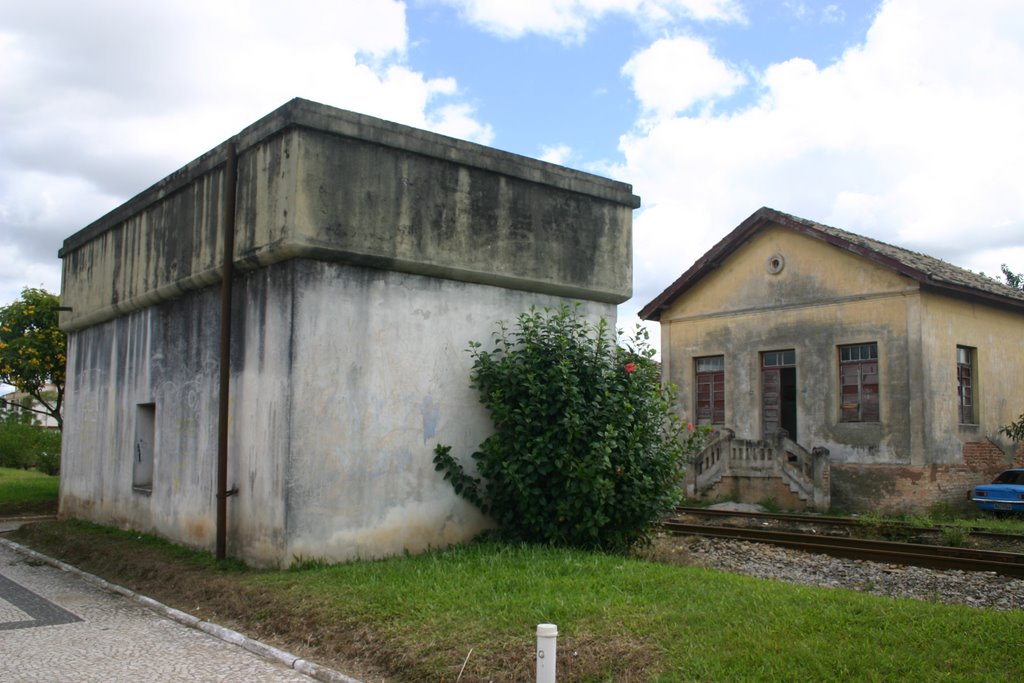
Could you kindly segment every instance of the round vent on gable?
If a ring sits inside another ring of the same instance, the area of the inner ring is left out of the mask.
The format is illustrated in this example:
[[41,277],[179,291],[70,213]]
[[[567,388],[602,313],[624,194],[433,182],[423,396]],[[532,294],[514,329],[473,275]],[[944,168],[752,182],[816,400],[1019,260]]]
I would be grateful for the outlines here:
[[785,258],[779,253],[774,253],[768,258],[766,267],[769,274],[777,274],[781,272],[785,265]]

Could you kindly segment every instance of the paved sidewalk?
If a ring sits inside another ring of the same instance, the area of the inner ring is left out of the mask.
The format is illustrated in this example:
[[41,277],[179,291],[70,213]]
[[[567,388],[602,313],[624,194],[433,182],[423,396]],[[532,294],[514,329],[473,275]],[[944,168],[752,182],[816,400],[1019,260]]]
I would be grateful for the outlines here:
[[[118,681],[225,681],[309,683],[314,680],[356,683],[353,679],[306,662],[212,624],[208,624],[149,600],[150,608],[142,605],[149,599],[139,596],[127,597],[95,584],[68,567],[58,568],[41,559],[17,551],[0,536],[0,681],[38,682],[71,681],[84,683]],[[194,626],[190,627],[162,615],[161,611]],[[302,673],[301,669],[317,675],[315,679]],[[268,655],[262,657],[243,647]]]
[[34,515],[25,515],[10,517],[0,517],[0,533],[14,530],[25,524],[43,521],[52,521],[56,519],[56,516],[51,514],[38,514]]

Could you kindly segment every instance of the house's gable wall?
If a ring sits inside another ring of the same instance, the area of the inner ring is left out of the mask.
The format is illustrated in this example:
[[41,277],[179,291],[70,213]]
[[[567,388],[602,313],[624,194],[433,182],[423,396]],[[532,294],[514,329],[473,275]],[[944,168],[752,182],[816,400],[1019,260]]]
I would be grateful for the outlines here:
[[[769,227],[759,231],[727,257],[718,267],[703,277],[666,309],[661,316],[670,319],[793,307],[811,306],[830,301],[850,299],[853,292],[855,297],[867,297],[916,290],[916,285],[892,271],[851,253],[783,227]],[[768,272],[770,258],[778,253],[784,260],[782,270],[774,276]]]
[[[57,421],[51,414],[47,413],[44,404],[31,395],[25,392],[14,390],[0,396],[0,419],[9,418],[28,421],[28,423],[48,429],[60,429]],[[48,405],[52,405],[57,396],[56,386],[51,383],[46,383],[41,388],[41,394]]]
[[[680,411],[685,420],[694,418],[694,358],[719,355],[725,356],[726,425],[743,438],[761,438],[761,351],[795,349],[797,361],[797,441],[808,447],[827,446],[835,462],[908,462],[925,459],[924,446],[912,426],[916,416],[912,406],[919,397],[912,391],[921,368],[907,339],[917,335],[919,294],[911,282],[861,257],[790,230],[775,228],[759,233],[671,305],[661,316],[663,357],[668,379],[680,387]],[[840,423],[838,345],[877,342],[881,380],[881,423]],[[776,274],[768,272],[769,258],[782,255],[785,266]]]
[[[1024,358],[1020,350],[1024,319],[1019,313],[932,291],[886,267],[793,230],[778,227],[762,229],[671,303],[661,314],[663,363],[666,376],[680,387],[680,409],[685,420],[695,417],[694,358],[725,355],[725,424],[741,437],[758,438],[761,432],[761,351],[795,349],[797,361],[798,441],[807,448],[822,446],[831,451],[832,504],[840,509],[908,511],[940,503],[964,507],[966,489],[1024,457],[998,430],[1016,417],[1024,403]],[[880,421],[876,423],[841,423],[838,345],[877,342],[880,379]],[[959,425],[957,405],[956,346],[975,348],[976,425]],[[779,254],[785,259],[782,271],[769,274],[769,259]]]

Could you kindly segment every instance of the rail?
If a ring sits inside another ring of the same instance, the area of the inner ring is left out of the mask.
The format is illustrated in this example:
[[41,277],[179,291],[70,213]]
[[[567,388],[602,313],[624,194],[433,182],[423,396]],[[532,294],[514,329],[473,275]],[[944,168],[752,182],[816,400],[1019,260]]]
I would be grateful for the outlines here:
[[852,559],[944,569],[996,572],[1003,575],[1024,577],[1024,554],[1017,553],[887,541],[797,532],[697,524],[668,521],[663,523],[663,528],[675,535],[692,535],[771,544],[804,551]]
[[[791,513],[774,513],[695,507],[677,507],[675,511],[677,515],[704,517],[734,517],[752,519],[759,519],[765,522],[779,521],[794,524],[841,527],[899,536],[933,534],[942,534],[944,530],[955,527],[951,525],[931,527],[920,527],[907,522],[890,519],[875,520],[868,518],[827,516],[814,514],[810,515]],[[979,539],[991,542],[1012,542],[1024,548],[1024,535],[990,531],[983,528],[966,526],[956,526],[969,534],[971,539]]]

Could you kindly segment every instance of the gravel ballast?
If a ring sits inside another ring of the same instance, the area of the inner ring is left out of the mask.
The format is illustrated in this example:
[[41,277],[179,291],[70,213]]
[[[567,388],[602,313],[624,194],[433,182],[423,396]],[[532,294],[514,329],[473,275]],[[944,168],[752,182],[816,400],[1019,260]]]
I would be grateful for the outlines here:
[[1024,608],[1024,580],[987,572],[974,572],[955,570],[938,570],[857,560],[850,560],[792,550],[766,544],[697,537],[675,538],[692,564],[759,578],[779,580],[791,583],[863,591],[874,595],[916,599],[988,609],[1011,610]]

